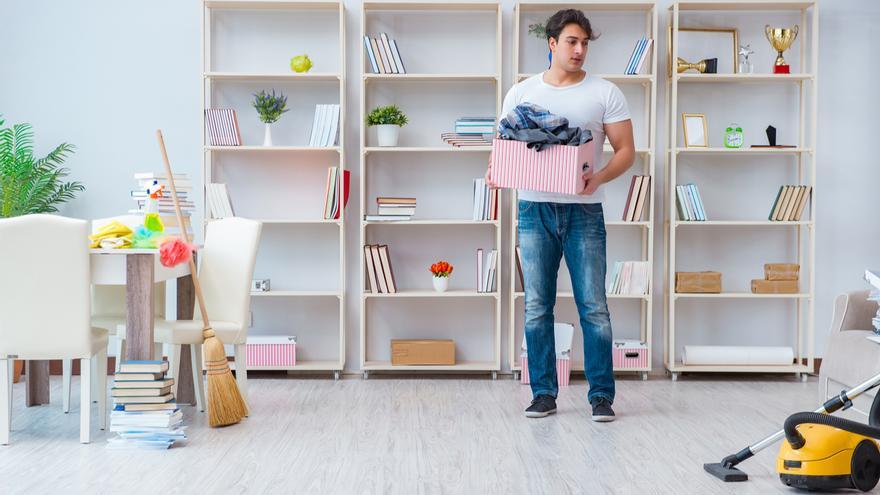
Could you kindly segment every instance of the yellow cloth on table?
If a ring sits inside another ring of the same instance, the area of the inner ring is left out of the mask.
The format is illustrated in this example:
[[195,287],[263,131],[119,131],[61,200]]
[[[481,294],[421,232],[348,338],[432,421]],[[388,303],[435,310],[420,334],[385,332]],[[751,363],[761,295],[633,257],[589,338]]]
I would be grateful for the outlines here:
[[116,220],[114,220],[96,229],[96,232],[89,236],[91,248],[123,248],[131,246],[131,239],[133,232],[131,228]]

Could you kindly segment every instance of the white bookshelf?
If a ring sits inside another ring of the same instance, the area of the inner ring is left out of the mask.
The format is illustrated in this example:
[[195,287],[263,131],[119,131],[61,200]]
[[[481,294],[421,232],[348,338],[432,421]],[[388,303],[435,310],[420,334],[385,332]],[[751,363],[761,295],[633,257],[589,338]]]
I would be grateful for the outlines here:
[[[671,61],[690,48],[681,37],[681,28],[706,27],[738,28],[740,45],[748,43],[755,52],[751,57],[755,73],[667,74],[669,82],[666,98],[668,123],[666,210],[666,280],[664,364],[675,381],[681,372],[792,373],[805,379],[814,368],[815,228],[816,167],[815,163],[818,43],[818,7],[816,1],[756,0],[737,2],[681,0],[670,5]],[[792,345],[795,361],[789,366],[728,366],[684,365],[680,358],[684,344],[719,345],[742,345],[741,338],[758,345]],[[784,261],[800,264],[800,294],[752,294],[748,282],[763,277],[763,263]],[[802,221],[767,221],[778,187],[783,184],[813,185],[812,197]],[[690,181],[698,184],[710,221],[698,222],[677,220],[675,185]],[[675,293],[675,272],[713,270],[722,272],[722,294]],[[784,55],[792,74],[772,74],[776,54],[763,35],[764,24],[780,27],[800,26],[798,37]],[[709,148],[685,148],[680,123],[682,113],[704,113],[709,123]],[[723,144],[724,126],[732,122],[744,124],[745,146],[737,150],[718,147]],[[778,143],[798,146],[784,149],[752,149],[749,144],[766,144],[764,129],[768,123],[778,127]],[[720,110],[709,94],[742,102]],[[738,280],[731,273],[752,273]],[[731,336],[730,328],[739,329]],[[724,189],[713,186],[725,183]]]
[[[342,1],[204,0],[202,22],[203,45],[202,70],[204,108],[235,108],[244,145],[235,147],[210,146],[203,132],[203,183],[226,182],[236,215],[260,220],[264,225],[254,278],[270,278],[273,291],[251,293],[252,324],[248,335],[297,335],[297,366],[284,368],[248,367],[252,370],[276,369],[289,371],[332,372],[338,380],[345,363],[345,251],[344,214],[339,221],[322,219],[326,171],[331,166],[345,167],[344,139],[345,129],[345,10]],[[287,111],[273,127],[273,147],[261,146],[263,127],[250,103],[253,94],[263,89],[281,90],[288,98]],[[340,104],[339,145],[330,147],[307,147],[316,104],[335,103]],[[295,73],[288,67],[291,57],[307,53],[314,65],[308,73]],[[207,200],[203,212],[206,226],[212,220]]]
[[[598,40],[591,42],[585,69],[589,75],[606,79],[618,85],[627,97],[634,125],[636,160],[630,172],[607,185],[604,212],[608,232],[607,261],[610,269],[616,261],[647,261],[649,268],[649,282],[653,277],[654,202],[656,186],[655,162],[657,46],[658,30],[658,15],[654,1],[598,0],[563,2],[548,0],[520,0],[514,8],[514,82],[519,82],[547,68],[547,43],[528,34],[528,24],[544,21],[563,7],[583,10],[595,31],[603,34]],[[652,350],[652,289],[649,283],[649,295],[607,295],[615,339],[637,339],[647,344],[648,366],[643,368],[616,368],[614,372],[635,372],[645,380],[651,370]],[[509,254],[510,279],[509,298],[509,364],[517,379],[521,371],[520,357],[524,326],[524,293],[519,285],[516,264],[518,198],[515,192],[511,195],[510,210],[511,227]],[[570,280],[564,261],[560,271],[555,321],[567,321],[575,326],[572,372],[583,372],[584,366],[580,324],[570,287],[565,287],[564,282]],[[651,183],[644,221],[628,222],[620,220],[632,174],[651,176]],[[624,70],[635,43],[641,37],[654,38],[650,62],[639,75],[624,75]],[[605,144],[603,159],[610,159],[612,148]]]
[[[491,147],[458,149],[441,141],[440,132],[452,132],[456,118],[467,116],[497,116],[501,103],[501,44],[502,12],[499,2],[482,0],[414,1],[364,1],[359,46],[361,57],[361,131],[360,226],[361,244],[388,244],[398,289],[396,294],[374,294],[369,291],[362,250],[357,255],[361,258],[360,358],[364,379],[372,372],[449,372],[490,373],[494,380],[500,368],[501,306],[501,221],[472,221],[472,179],[483,176]],[[408,338],[453,339],[456,343],[456,364],[452,366],[393,366],[390,362],[390,340]],[[380,147],[364,120],[373,107],[397,103],[410,120],[402,129],[398,147]],[[377,37],[382,31],[397,41],[407,74],[372,74],[362,41],[364,36]],[[374,214],[377,196],[417,197],[417,212],[411,221],[384,222],[364,221],[365,215]],[[499,260],[494,293],[476,292],[476,249],[498,250]],[[455,266],[447,293],[432,290],[429,265],[444,258]]]

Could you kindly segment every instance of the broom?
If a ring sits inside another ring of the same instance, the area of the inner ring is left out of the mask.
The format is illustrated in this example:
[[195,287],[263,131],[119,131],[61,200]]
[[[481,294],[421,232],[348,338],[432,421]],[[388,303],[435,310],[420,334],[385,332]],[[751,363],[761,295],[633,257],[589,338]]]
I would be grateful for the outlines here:
[[[238,423],[248,412],[246,403],[242,397],[229,367],[224,346],[211,327],[193,257],[189,256],[189,265],[203,323],[204,350],[208,387],[207,407],[210,427],[223,426]],[[157,136],[169,185],[170,185],[178,223],[182,232],[183,239],[187,244],[191,242],[184,224],[173,176],[161,130],[157,130]]]

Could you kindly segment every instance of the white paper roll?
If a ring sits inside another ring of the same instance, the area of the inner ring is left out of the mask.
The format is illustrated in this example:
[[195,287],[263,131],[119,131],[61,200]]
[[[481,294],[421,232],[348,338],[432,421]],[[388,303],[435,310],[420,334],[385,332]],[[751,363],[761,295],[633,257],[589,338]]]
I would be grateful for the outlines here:
[[685,365],[792,365],[794,361],[794,355],[792,347],[756,346],[699,346],[689,345],[684,347],[682,359]]

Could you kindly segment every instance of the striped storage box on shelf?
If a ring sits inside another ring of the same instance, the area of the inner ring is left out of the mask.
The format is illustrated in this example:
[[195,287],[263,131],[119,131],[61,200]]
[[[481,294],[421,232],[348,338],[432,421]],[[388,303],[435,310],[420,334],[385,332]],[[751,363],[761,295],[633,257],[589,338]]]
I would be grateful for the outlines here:
[[292,367],[296,365],[296,336],[248,336],[246,344],[246,355],[248,368],[267,367]]
[[[571,360],[567,358],[558,358],[556,362],[557,372],[557,378],[558,386],[569,386],[571,368]],[[530,382],[528,363],[528,359],[526,355],[521,355],[521,371],[520,375],[521,379],[521,384],[529,384]]]
[[594,158],[594,140],[579,146],[552,145],[539,152],[528,148],[526,142],[512,140],[494,139],[491,155],[491,178],[499,187],[568,194],[577,194],[584,190],[585,184],[583,174]]
[[634,368],[638,368],[642,369],[648,367],[648,359],[647,346],[643,343],[639,341],[629,340],[615,340],[613,343],[613,365],[615,369]]

